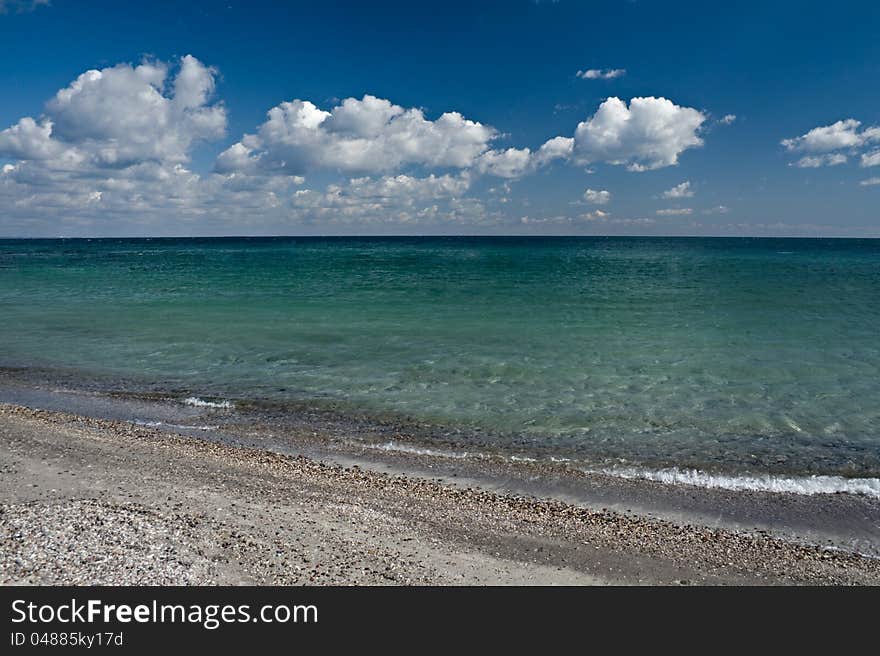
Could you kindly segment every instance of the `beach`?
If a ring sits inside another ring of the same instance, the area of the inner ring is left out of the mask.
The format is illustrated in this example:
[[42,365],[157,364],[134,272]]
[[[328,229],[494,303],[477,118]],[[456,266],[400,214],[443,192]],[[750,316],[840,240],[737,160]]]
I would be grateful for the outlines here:
[[0,476],[0,577],[5,584],[342,584],[346,585],[603,584],[877,584],[880,580],[880,560],[776,537],[762,531],[738,531],[496,491],[419,476],[380,472],[367,466],[337,464],[250,447],[234,446],[131,423],[5,404],[0,407],[0,444],[3,466]]

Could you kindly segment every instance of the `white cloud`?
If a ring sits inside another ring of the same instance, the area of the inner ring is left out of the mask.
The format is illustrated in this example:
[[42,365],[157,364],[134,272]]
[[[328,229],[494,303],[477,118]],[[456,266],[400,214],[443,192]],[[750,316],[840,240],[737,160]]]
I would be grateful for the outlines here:
[[602,102],[593,116],[578,124],[573,137],[558,136],[548,140],[536,152],[530,153],[528,165],[525,164],[525,149],[517,151],[521,156],[518,167],[510,167],[519,174],[533,170],[557,160],[565,160],[584,165],[602,162],[614,165],[625,165],[630,171],[642,171],[676,165],[680,154],[686,150],[704,144],[698,133],[707,116],[696,109],[679,106],[664,98],[633,98],[629,104],[613,96]]
[[610,217],[609,213],[602,210],[597,209],[580,215],[580,219],[581,218],[588,221],[602,221],[606,220]]
[[575,74],[578,78],[591,80],[600,79],[606,80],[613,79],[624,76],[626,73],[626,69],[589,69],[587,70],[580,70]]
[[24,117],[14,125],[0,132],[0,156],[16,159],[29,160],[49,160],[58,157],[67,149],[62,143],[52,139],[53,125],[52,120],[44,119],[39,123],[31,117]]
[[578,125],[574,135],[573,156],[576,162],[586,164],[600,161],[616,165],[626,165],[629,170],[642,171],[676,165],[682,151],[704,144],[698,133],[707,116],[695,109],[679,106],[667,99],[650,97],[632,99],[629,104],[613,96],[603,102],[592,117]]
[[[782,144],[789,152],[801,152],[808,153],[792,165],[802,168],[814,168],[839,165],[848,162],[848,155],[856,156],[859,150],[880,141],[880,127],[874,126],[862,129],[862,122],[852,118],[838,121],[830,125],[815,128],[798,137],[782,140]],[[880,151],[861,153],[861,166],[866,167],[880,164]]]
[[292,200],[291,217],[304,222],[318,222],[322,224],[356,224],[360,225],[393,223],[414,225],[449,222],[485,222],[489,216],[481,202],[465,196],[470,186],[470,177],[466,172],[458,175],[431,175],[421,178],[406,175],[353,178],[342,184],[331,184],[323,191],[305,190],[297,191]]
[[721,205],[714,207],[705,209],[701,212],[708,215],[718,214],[728,214],[730,210],[727,206]]
[[869,186],[880,185],[880,177],[873,177],[860,181],[859,185],[863,186]]
[[662,193],[662,197],[668,199],[676,199],[693,197],[695,192],[691,190],[691,185],[690,181],[685,181]]
[[553,161],[559,159],[569,159],[573,152],[574,142],[573,138],[559,136],[546,141],[534,155],[534,162],[536,166],[540,166],[548,164]]
[[784,147],[790,151],[825,152],[858,146],[864,142],[864,136],[858,130],[862,123],[854,119],[836,121],[833,125],[814,128],[802,136],[786,139],[781,142]]
[[3,166],[0,176],[0,199],[6,226],[44,225],[44,230],[61,231],[66,227],[101,226],[89,232],[113,232],[115,223],[146,226],[161,224],[163,231],[177,233],[176,226],[215,215],[231,222],[282,206],[291,186],[302,183],[302,178],[275,180],[242,174],[202,176],[186,168],[195,143],[224,136],[227,116],[223,105],[211,100],[216,72],[189,55],[173,66],[160,62],[146,62],[134,67],[126,64],[85,72],[49,100],[41,117],[25,117],[0,133],[0,156],[14,161]]
[[[490,211],[471,193],[480,174],[513,180],[559,160],[581,165],[602,162],[642,170],[675,164],[681,151],[703,144],[698,132],[706,116],[661,98],[608,99],[570,136],[556,136],[537,148],[492,148],[499,134],[495,129],[451,111],[429,119],[421,109],[401,107],[378,97],[349,98],[326,110],[304,99],[282,103],[269,110],[266,121],[223,151],[217,158],[212,173],[196,172],[189,167],[196,144],[224,137],[227,121],[225,106],[215,99],[217,71],[189,55],[175,62],[145,61],[138,65],[124,64],[85,72],[48,100],[43,113],[24,117],[0,132],[0,207],[4,208],[4,231],[26,231],[19,226],[39,224],[56,235],[71,225],[82,234],[118,233],[113,226],[125,224],[138,234],[185,234],[188,226],[215,226],[215,234],[228,225],[249,233],[248,226],[272,225],[339,223],[438,225],[448,222],[492,223],[504,220],[495,209],[509,199],[510,184],[503,183],[504,194],[491,196]],[[605,190],[586,190],[584,199],[599,206],[609,202],[612,194]],[[594,219],[609,220],[607,213],[595,209]]]
[[84,73],[47,103],[45,113],[39,120],[25,116],[15,125],[0,132],[0,156],[29,161],[40,161],[45,167],[69,170],[75,168],[126,167],[146,161],[180,163],[188,161],[190,148],[195,141],[222,137],[226,126],[226,113],[222,105],[207,102],[214,87],[214,72],[189,55],[181,60],[179,70],[170,89],[166,82],[169,67],[162,63],[144,63],[136,67],[125,64]]
[[[247,225],[324,222],[408,223],[483,222],[495,220],[479,201],[467,196],[475,172],[515,178],[527,169],[532,153],[527,149],[487,150],[496,131],[451,112],[429,121],[418,108],[407,110],[375,97],[345,100],[328,112],[301,100],[275,107],[258,131],[228,148],[218,159],[215,172],[200,175],[187,167],[195,143],[221,137],[227,124],[224,105],[212,101],[216,72],[188,55],[175,66],[159,62],[145,62],[137,66],[123,65],[84,73],[48,101],[44,115],[24,118],[0,133],[0,157],[13,160],[0,168],[0,206],[4,207],[5,231],[41,224],[56,234],[71,226],[94,233],[115,233],[122,224],[138,232],[181,234],[187,225],[231,225],[247,231]],[[458,174],[358,176],[319,190],[304,189],[305,178],[296,171],[317,168],[373,172],[406,165],[458,169]]]
[[598,190],[588,189],[583,193],[583,197],[588,203],[603,205],[608,203],[611,199],[611,193],[606,190]]
[[861,160],[860,165],[863,167],[871,167],[880,165],[880,150],[876,150],[871,152],[861,154]]
[[661,209],[656,211],[656,214],[662,216],[667,216],[690,215],[694,211],[690,208],[669,208],[667,209]]
[[532,163],[531,149],[525,148],[521,149],[509,148],[505,150],[496,150],[488,151],[479,157],[476,163],[477,169],[481,172],[505,178],[518,178],[528,171]]
[[733,114],[727,114],[720,119],[719,122],[724,125],[730,125],[736,121],[737,116]]
[[604,161],[614,164],[627,164],[631,170],[643,170],[673,165],[683,150],[703,144],[697,132],[706,117],[697,110],[680,107],[663,98],[634,98],[629,106],[615,97],[602,103],[594,116],[578,126],[574,137],[558,136],[547,141],[536,151],[526,148],[489,149],[489,143],[499,135],[494,128],[469,120],[452,111],[431,122],[420,109],[406,109],[370,95],[360,100],[349,98],[327,112],[310,102],[297,100],[281,104],[268,112],[268,119],[255,134],[248,134],[217,157],[215,168],[220,173],[236,172],[267,175],[286,175],[324,168],[345,173],[387,173],[413,167],[469,169],[507,179],[518,178],[556,160],[572,160],[579,164]]
[[[488,144],[497,134],[493,128],[465,118],[457,112],[448,112],[430,121],[419,108],[406,109],[371,95],[366,95],[361,99],[349,98],[329,111],[322,110],[309,101],[297,100],[282,103],[268,112],[268,120],[260,126],[256,134],[246,136],[218,157],[216,167],[219,172],[239,171],[290,174],[298,174],[321,167],[345,172],[378,173],[398,170],[407,165],[461,168],[471,167],[488,148]],[[498,170],[510,170],[510,162],[497,161]]]
[[843,164],[847,162],[847,156],[840,153],[831,153],[819,155],[805,156],[796,161],[793,165],[800,168],[818,168],[824,166],[834,166]]

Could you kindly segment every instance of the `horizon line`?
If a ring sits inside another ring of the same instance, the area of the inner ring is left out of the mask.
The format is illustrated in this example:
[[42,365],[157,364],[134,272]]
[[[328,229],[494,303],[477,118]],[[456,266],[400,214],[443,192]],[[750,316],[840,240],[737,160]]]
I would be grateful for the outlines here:
[[163,235],[141,236],[24,236],[0,236],[1,241],[18,240],[102,240],[125,239],[303,239],[307,238],[318,239],[335,239],[375,238],[390,239],[435,238],[519,238],[542,239],[577,238],[668,239],[848,239],[871,240],[880,239],[880,236],[822,235],[683,235],[679,234],[657,235],[627,235],[605,234],[588,235],[556,234],[539,235],[529,234],[433,234],[428,233],[395,235],[379,234],[291,234],[257,235],[238,234],[222,235]]

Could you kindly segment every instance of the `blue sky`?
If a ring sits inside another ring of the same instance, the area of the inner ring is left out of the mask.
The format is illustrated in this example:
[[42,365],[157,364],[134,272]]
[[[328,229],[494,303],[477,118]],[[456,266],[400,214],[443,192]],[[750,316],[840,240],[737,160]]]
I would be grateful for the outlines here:
[[706,3],[610,0],[602,2],[366,3],[158,2],[142,3],[0,0],[0,236],[210,235],[217,234],[631,234],[880,236],[880,129],[880,7],[875,3],[743,2],[717,9]]

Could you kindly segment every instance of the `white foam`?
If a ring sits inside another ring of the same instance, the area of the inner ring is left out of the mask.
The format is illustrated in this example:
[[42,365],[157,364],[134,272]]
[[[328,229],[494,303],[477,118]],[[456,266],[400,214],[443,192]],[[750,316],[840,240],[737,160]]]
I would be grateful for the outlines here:
[[197,397],[189,397],[184,400],[184,404],[196,407],[203,407],[225,409],[231,409],[235,407],[231,402],[226,400],[217,402],[204,400]]
[[437,457],[462,459],[471,456],[466,452],[455,452],[414,447],[389,441],[383,444],[361,444],[366,448],[378,450],[399,452]]
[[169,428],[194,430],[205,431],[211,431],[216,430],[220,426],[213,426],[205,425],[199,426],[176,424],[166,424],[165,422],[157,421],[145,421],[135,420],[133,423],[137,425],[154,428],[161,426],[165,426]]
[[880,499],[880,478],[846,478],[839,476],[817,475],[808,476],[738,475],[715,474],[695,469],[681,469],[673,468],[657,470],[634,468],[611,468],[596,470],[587,470],[588,473],[598,473],[630,479],[642,479],[668,484],[679,484],[736,491],[758,491],[809,495],[842,493],[857,494]]

